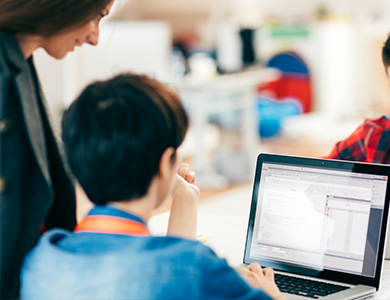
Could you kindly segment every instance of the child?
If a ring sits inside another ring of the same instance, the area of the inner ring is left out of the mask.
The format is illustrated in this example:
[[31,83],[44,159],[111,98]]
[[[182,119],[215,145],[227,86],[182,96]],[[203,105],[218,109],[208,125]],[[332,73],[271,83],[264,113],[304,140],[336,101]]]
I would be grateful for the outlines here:
[[[344,140],[340,141],[336,144],[327,158],[375,163],[388,164],[390,163],[390,115],[384,115],[378,118],[370,118],[365,120],[349,137]],[[382,59],[387,75],[389,75],[390,61],[390,35],[386,41],[382,49]]]
[[[144,76],[127,74],[118,76],[105,82],[97,82],[89,86],[70,107],[63,123],[63,138],[69,164],[78,182],[95,206],[72,232],[60,229],[50,231],[44,235],[25,261],[21,277],[22,287],[21,291],[22,299],[247,299],[284,298],[275,285],[272,268],[261,269],[258,264],[253,264],[240,275],[227,265],[226,261],[217,257],[212,250],[200,243],[183,237],[195,237],[196,207],[200,191],[194,184],[194,174],[188,171],[188,166],[178,167],[177,149],[184,139],[188,124],[188,117],[178,96],[156,81]],[[167,237],[154,237],[149,234],[147,223],[153,210],[161,205],[171,192],[173,199],[172,210],[181,212],[181,218],[171,219]]]

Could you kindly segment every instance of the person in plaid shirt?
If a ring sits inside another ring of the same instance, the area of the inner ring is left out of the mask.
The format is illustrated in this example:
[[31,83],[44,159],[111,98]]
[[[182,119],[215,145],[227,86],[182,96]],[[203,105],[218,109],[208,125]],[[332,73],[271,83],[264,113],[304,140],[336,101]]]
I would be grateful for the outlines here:
[[[376,163],[389,164],[390,162],[390,114],[375,118],[367,118],[347,139],[337,142],[330,154],[326,158]],[[387,75],[389,75],[390,69],[390,35],[389,35],[382,49],[382,59]]]

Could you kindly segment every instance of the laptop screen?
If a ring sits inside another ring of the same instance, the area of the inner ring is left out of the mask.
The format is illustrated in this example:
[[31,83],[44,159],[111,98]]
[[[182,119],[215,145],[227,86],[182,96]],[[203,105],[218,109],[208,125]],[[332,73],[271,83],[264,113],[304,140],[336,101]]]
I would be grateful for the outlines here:
[[378,256],[383,254],[383,250],[379,252],[384,217],[388,216],[384,213],[388,182],[388,174],[383,174],[383,170],[376,172],[366,164],[288,157],[282,157],[274,161],[266,155],[260,155],[257,171],[250,218],[245,257],[248,261],[259,261],[277,269],[291,271],[302,269],[312,270],[318,273],[326,270],[373,278],[377,276]]

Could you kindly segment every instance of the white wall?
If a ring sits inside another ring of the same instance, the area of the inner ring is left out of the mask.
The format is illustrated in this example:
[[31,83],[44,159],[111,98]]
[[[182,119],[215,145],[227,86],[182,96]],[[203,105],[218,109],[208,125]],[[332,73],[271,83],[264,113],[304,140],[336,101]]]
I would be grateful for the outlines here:
[[34,53],[34,58],[45,96],[52,111],[55,115],[59,115],[80,92],[85,86],[93,81],[109,78],[121,72],[130,72],[145,73],[154,77],[161,78],[168,72],[172,38],[169,26],[163,22],[136,22],[117,21],[110,23],[106,23],[101,28],[99,45],[95,47],[84,45],[73,53],[69,53],[65,59],[58,61],[48,56],[42,49]]
[[153,77],[162,78],[169,72],[169,61],[172,42],[171,31],[167,23],[155,21],[145,22],[118,21],[109,23],[101,29],[101,37],[98,47],[85,46],[78,52],[78,64],[77,68],[78,76],[78,85],[75,90],[80,90],[87,84],[93,81],[105,79],[122,72],[129,72],[144,73]]
[[[195,23],[191,25],[200,34],[205,34],[209,39],[218,37],[217,33],[209,32],[219,28],[225,18],[229,18],[230,25],[239,28],[245,19],[252,24],[261,23],[269,16],[285,17],[289,20],[305,20],[304,16],[312,13],[324,2],[331,13],[352,16],[351,22],[329,22],[311,28],[311,36],[309,40],[277,40],[264,37],[260,43],[263,58],[269,58],[274,51],[295,50],[301,53],[308,63],[313,73],[315,88],[315,109],[335,113],[353,113],[353,108],[368,106],[370,101],[374,101],[368,91],[367,78],[371,75],[370,56],[367,45],[374,35],[379,41],[381,36],[385,39],[387,30],[390,30],[390,0],[384,0],[257,0],[205,0],[199,1],[179,0],[118,0],[110,19],[114,22],[102,24],[101,39],[98,47],[84,46],[68,56],[64,61],[56,61],[50,58],[42,51],[38,51],[34,56],[45,94],[52,110],[58,114],[70,103],[84,86],[93,80],[106,78],[121,71],[145,72],[160,78],[164,78],[164,73],[169,73],[169,56],[173,30],[169,23],[160,21],[142,22],[121,22],[116,19],[115,12],[130,17],[138,12],[142,19],[142,14],[148,18],[162,16],[171,17],[175,16],[185,21],[190,15],[201,16],[206,24]],[[230,46],[225,48],[236,49],[235,59],[241,50],[236,47]],[[232,60],[230,53],[225,52],[224,60]],[[370,81],[371,87],[377,83]],[[232,64],[233,70],[238,62]],[[239,40],[231,37],[230,41]]]

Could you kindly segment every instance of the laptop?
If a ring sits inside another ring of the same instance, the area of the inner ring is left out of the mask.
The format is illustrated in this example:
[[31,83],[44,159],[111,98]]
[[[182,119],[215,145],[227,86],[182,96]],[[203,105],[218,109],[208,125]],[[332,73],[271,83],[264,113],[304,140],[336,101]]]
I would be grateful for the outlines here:
[[289,299],[361,299],[374,294],[379,288],[385,245],[390,193],[389,189],[390,167],[383,165],[269,154],[260,154],[257,160],[243,264],[258,262],[263,267],[272,267],[275,271],[275,280],[282,293]]
[[390,243],[388,242],[390,238],[390,230],[387,230],[386,246],[385,251],[385,259],[390,260]]

